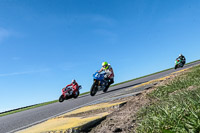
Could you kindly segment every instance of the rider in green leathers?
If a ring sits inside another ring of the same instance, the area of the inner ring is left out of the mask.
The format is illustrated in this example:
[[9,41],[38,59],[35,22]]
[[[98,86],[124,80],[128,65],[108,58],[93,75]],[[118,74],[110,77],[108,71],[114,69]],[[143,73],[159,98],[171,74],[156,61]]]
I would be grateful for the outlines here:
[[180,62],[184,65],[186,62],[186,58],[181,54],[178,55],[180,56],[176,59],[179,59],[183,62]]

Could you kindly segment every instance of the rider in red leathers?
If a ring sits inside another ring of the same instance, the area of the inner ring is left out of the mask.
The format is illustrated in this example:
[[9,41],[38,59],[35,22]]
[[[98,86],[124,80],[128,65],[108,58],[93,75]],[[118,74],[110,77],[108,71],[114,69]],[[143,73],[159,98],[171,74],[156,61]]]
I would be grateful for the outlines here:
[[78,90],[79,86],[77,82],[75,82],[77,81],[73,79],[71,84],[67,85],[66,87],[72,86],[72,90],[70,91],[70,95],[72,95],[72,93],[75,94],[76,94],[76,93]]

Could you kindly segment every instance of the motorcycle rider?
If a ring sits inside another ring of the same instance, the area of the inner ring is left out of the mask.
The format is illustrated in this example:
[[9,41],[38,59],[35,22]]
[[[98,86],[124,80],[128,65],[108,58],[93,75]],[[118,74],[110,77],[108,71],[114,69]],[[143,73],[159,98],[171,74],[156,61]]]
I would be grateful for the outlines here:
[[72,90],[68,92],[71,94],[69,95],[76,94],[77,91],[78,93],[78,90],[79,86],[75,79],[73,79],[71,84],[67,85],[66,88],[70,86],[72,86]]
[[112,84],[114,83],[114,73],[112,68],[111,65],[106,62],[103,62],[102,64],[102,68],[98,71],[99,73],[103,71],[106,73],[104,77],[104,79],[108,81],[108,87]]
[[184,65],[186,61],[186,58],[181,54],[179,54],[179,57],[175,60],[179,59],[183,61],[181,63]]

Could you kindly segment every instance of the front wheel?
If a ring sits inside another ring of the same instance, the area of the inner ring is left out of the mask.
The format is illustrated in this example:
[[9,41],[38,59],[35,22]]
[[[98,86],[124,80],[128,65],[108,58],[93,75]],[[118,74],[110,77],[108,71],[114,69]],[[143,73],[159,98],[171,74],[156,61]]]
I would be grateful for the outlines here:
[[175,65],[174,69],[177,69],[178,67],[178,65]]
[[62,94],[59,98],[59,102],[63,102],[65,99],[63,95]]
[[93,96],[97,93],[98,89],[97,88],[96,82],[94,82],[90,90],[90,95]]

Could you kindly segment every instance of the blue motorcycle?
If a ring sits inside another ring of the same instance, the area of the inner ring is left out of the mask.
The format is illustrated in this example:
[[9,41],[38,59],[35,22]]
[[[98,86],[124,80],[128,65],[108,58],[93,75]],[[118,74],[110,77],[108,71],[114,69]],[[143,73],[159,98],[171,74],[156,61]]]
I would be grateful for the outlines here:
[[104,77],[105,73],[99,73],[97,72],[93,74],[94,81],[92,86],[90,90],[90,95],[93,96],[98,92],[96,91],[101,91],[102,89],[104,93],[105,92],[108,90],[109,86],[108,85],[108,81],[104,79]]

